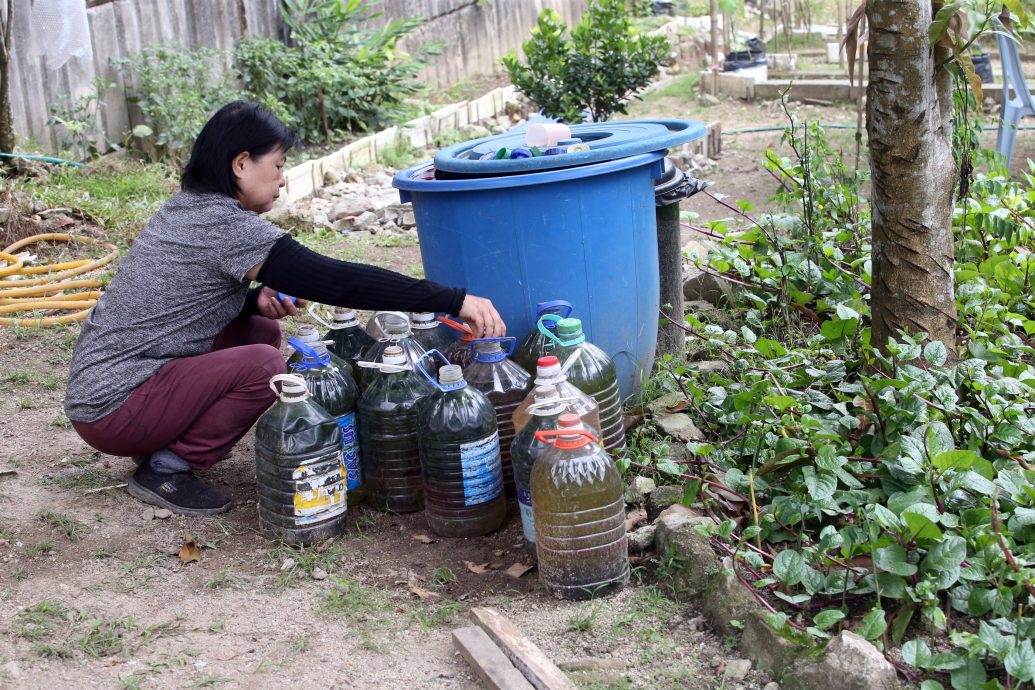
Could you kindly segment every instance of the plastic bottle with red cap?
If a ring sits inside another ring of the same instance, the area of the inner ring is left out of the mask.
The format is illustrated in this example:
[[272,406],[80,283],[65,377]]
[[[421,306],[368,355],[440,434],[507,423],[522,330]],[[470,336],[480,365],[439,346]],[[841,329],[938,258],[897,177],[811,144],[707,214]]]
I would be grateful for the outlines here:
[[370,505],[379,510],[403,513],[421,510],[424,506],[416,411],[419,401],[435,390],[429,382],[412,368],[400,346],[386,347],[381,363],[364,362],[362,366],[378,372],[359,400],[359,431],[363,453],[363,475]]
[[470,385],[485,394],[494,406],[498,426],[505,491],[508,496],[516,495],[511,457],[511,446],[515,433],[513,415],[516,409],[526,398],[533,386],[532,377],[523,369],[508,358],[517,342],[513,337],[498,338],[482,338],[473,340],[471,344],[473,361],[464,369],[464,376]]
[[459,333],[459,339],[455,341],[442,352],[448,361],[459,366],[465,370],[472,360],[471,349],[471,344],[474,339],[474,334],[470,327],[465,324],[446,317],[437,317],[440,322]]
[[468,537],[486,534],[498,528],[506,518],[506,501],[503,491],[503,478],[496,415],[492,404],[484,394],[468,385],[459,366],[450,364],[439,368],[437,378],[429,373],[423,363],[428,358],[438,358],[445,362],[444,356],[438,351],[430,351],[417,364],[417,368],[436,389],[417,405],[418,441],[422,471],[426,518],[431,529],[439,535],[447,537]]
[[534,382],[535,388],[515,410],[513,416],[514,430],[517,434],[529,423],[530,415],[529,407],[534,403],[538,388],[545,385],[550,385],[556,388],[564,406],[564,412],[570,412],[579,415],[586,429],[599,436],[600,432],[600,420],[596,400],[580,390],[568,381],[556,356],[550,355],[539,359]]
[[563,414],[558,421],[558,430],[536,431],[535,439],[552,446],[543,451],[533,466],[531,478],[533,513],[540,580],[547,591],[562,599],[583,599],[594,598],[620,590],[629,579],[628,554],[622,479],[614,463],[593,434],[584,429],[575,414]]

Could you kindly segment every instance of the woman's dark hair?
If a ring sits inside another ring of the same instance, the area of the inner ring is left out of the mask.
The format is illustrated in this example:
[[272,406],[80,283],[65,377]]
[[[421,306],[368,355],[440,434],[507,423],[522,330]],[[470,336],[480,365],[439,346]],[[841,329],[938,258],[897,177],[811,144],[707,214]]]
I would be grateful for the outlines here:
[[298,137],[283,123],[266,108],[256,103],[237,101],[224,106],[212,116],[204,126],[194,143],[189,160],[181,173],[181,190],[203,193],[221,193],[235,198],[239,190],[236,178],[232,170],[232,160],[241,153],[247,151],[251,157],[258,157],[275,150],[285,151],[300,145]]

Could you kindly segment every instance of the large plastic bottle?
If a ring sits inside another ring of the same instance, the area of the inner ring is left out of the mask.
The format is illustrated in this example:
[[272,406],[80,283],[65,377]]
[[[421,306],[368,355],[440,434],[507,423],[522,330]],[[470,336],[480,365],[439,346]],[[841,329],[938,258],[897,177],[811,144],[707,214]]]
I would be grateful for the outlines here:
[[556,387],[552,385],[537,385],[533,392],[534,402],[528,407],[530,418],[527,424],[516,435],[511,447],[511,454],[515,482],[526,549],[533,559],[537,559],[531,488],[531,473],[536,460],[550,445],[535,438],[535,432],[559,429],[558,419],[567,410]]
[[592,434],[582,428],[579,418],[572,413],[560,416],[558,430],[536,432],[536,439],[554,446],[545,450],[534,463],[531,480],[534,520],[540,579],[546,589],[557,597],[567,599],[584,599],[598,597],[621,589],[629,579],[628,556],[622,479],[614,463]]
[[347,505],[339,426],[336,420],[313,400],[302,377],[279,373],[271,379],[270,386],[276,391],[279,382],[278,400],[258,421],[255,433],[256,468],[260,528],[267,537],[291,544],[313,544],[338,535],[344,531]]
[[[601,443],[611,454],[620,454],[625,450],[626,444],[616,366],[610,356],[598,347],[586,341],[581,320],[574,318],[561,319],[546,313],[540,320],[540,331],[555,343],[554,353],[567,377],[569,382],[596,400],[601,428]],[[554,320],[557,325],[555,333],[549,332],[543,322]]]
[[379,510],[403,513],[421,510],[424,504],[418,440],[416,407],[419,401],[434,391],[434,387],[409,364],[402,349],[396,345],[385,348],[382,363],[362,363],[364,368],[374,368],[379,372],[361,396],[359,403],[359,431],[363,453],[363,475],[369,504]]
[[[583,392],[569,382],[556,356],[551,355],[539,358],[536,377],[534,381],[535,388],[546,385],[554,386],[564,401],[565,411],[579,415],[585,428],[598,436],[600,432],[600,421],[597,403],[594,398]],[[536,401],[537,393],[534,389],[514,412],[513,417],[515,432],[520,432],[529,421],[529,406]]]
[[448,332],[448,328],[438,320],[433,312],[413,312],[411,316],[413,338],[422,345],[425,351],[436,350],[443,351],[451,345],[454,340]]
[[315,309],[316,305],[310,304],[309,313],[328,329],[323,338],[329,350],[335,355],[351,365],[354,377],[357,378],[359,374],[355,364],[376,341],[365,332],[360,325],[354,310],[342,307],[334,307],[332,314],[332,319],[330,323],[326,322]]
[[[508,496],[516,495],[510,451],[515,432],[513,418],[514,411],[531,391],[533,385],[531,376],[508,358],[517,342],[514,337],[477,339],[472,342],[473,360],[464,371],[464,377],[470,385],[485,394],[494,406],[498,425],[505,491]],[[504,352],[503,345],[509,349]]]
[[[425,500],[425,512],[430,528],[443,537],[466,537],[482,535],[497,529],[506,518],[506,504],[503,492],[503,479],[495,411],[486,396],[466,383],[461,368],[455,364],[440,367],[437,381],[418,363],[419,369],[437,389],[418,404],[418,434]],[[432,351],[428,356],[446,359],[437,351]]]
[[442,351],[449,362],[460,366],[463,370],[472,362],[471,344],[474,339],[473,333],[470,327],[460,322],[444,317],[438,317],[440,322],[460,333],[459,339],[451,343],[446,349]]
[[[380,312],[370,319],[383,333],[382,337],[367,349],[361,361],[370,362],[380,362],[387,347],[396,345],[402,348],[409,364],[413,365],[425,353],[425,349],[413,337],[409,316],[403,312]],[[376,370],[361,366],[359,377],[360,390],[364,390],[372,381],[377,374]]]
[[288,341],[301,355],[302,361],[291,366],[293,373],[301,376],[314,400],[336,419],[341,430],[341,446],[346,475],[349,505],[356,505],[365,498],[365,489],[363,485],[360,448],[356,418],[356,413],[359,391],[345,362],[338,366],[333,363],[331,354],[323,342],[319,341],[309,346],[293,338]]
[[[299,341],[307,345],[311,345],[321,339],[317,327],[311,324],[300,324],[297,328],[293,337]],[[302,357],[301,353],[296,348],[289,356],[287,360],[289,370],[291,365],[299,363]]]
[[[551,354],[553,349],[553,342],[539,331],[538,322],[544,314],[549,314],[564,318],[570,317],[573,309],[572,304],[564,300],[543,301],[537,304],[537,326],[528,333],[517,349],[512,359],[530,373],[536,376],[537,363],[541,357]],[[543,324],[550,331],[556,328],[556,321],[548,321]]]

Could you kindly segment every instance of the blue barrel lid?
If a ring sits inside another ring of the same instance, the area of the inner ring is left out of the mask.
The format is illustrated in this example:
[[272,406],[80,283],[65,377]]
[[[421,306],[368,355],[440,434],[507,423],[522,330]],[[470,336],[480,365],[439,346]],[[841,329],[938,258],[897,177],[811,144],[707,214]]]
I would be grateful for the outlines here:
[[507,133],[466,142],[443,149],[433,159],[437,170],[474,176],[539,172],[615,160],[640,154],[663,150],[702,138],[706,133],[705,125],[699,121],[687,120],[628,120],[580,124],[571,127],[572,137],[588,145],[588,151],[512,159],[482,159],[485,154],[497,152],[501,149],[525,148],[525,132]]

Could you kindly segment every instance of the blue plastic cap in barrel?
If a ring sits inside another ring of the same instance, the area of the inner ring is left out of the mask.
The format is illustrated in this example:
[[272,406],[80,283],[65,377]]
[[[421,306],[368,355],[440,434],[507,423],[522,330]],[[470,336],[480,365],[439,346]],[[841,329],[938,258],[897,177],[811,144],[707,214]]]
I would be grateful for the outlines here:
[[442,150],[435,156],[434,165],[437,170],[462,176],[506,175],[554,170],[625,158],[640,154],[663,150],[702,138],[706,133],[705,125],[699,121],[687,120],[629,120],[575,125],[571,127],[572,137],[587,145],[590,150],[524,158],[491,159],[487,160],[482,157],[489,152],[525,150],[524,132],[498,135],[462,143]]

